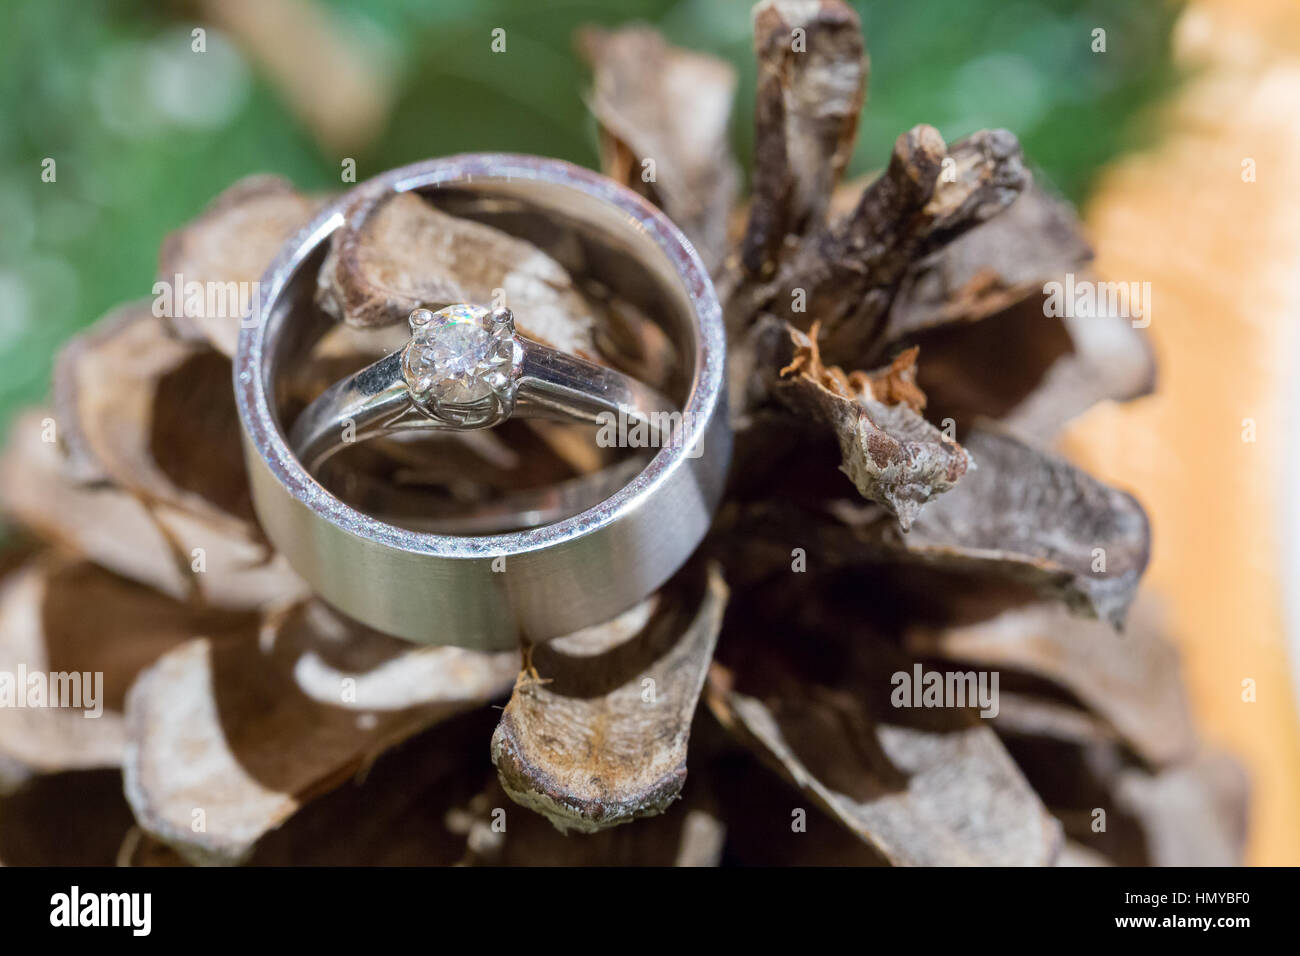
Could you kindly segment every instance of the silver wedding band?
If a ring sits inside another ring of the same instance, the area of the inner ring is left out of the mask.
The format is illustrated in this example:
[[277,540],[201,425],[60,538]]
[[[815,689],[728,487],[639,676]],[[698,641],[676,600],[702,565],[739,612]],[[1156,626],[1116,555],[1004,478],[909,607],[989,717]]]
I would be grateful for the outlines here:
[[[267,536],[312,587],[339,610],[370,627],[415,642],[497,650],[563,635],[609,620],[649,596],[684,563],[706,533],[722,490],[731,450],[724,386],[725,341],[720,310],[710,279],[694,249],[662,213],[634,193],[599,175],[560,161],[505,154],[469,154],[415,164],[383,174],[330,204],[284,248],[263,278],[259,306],[240,336],[235,366],[235,384],[254,505]],[[644,418],[672,408],[678,433],[655,449],[647,465],[605,498],[575,515],[513,532],[481,535],[434,533],[389,523],[346,504],[321,485],[290,446],[289,431],[313,467],[338,448],[333,434],[348,411],[366,416],[372,431],[445,426],[409,413],[389,355],[368,371],[389,393],[378,401],[350,377],[314,403],[316,420],[284,421],[275,384],[330,329],[332,321],[312,303],[316,274],[347,207],[360,198],[392,191],[418,191],[432,201],[523,235],[572,269],[585,272],[660,324],[684,363],[680,394],[661,396],[634,380],[523,339],[518,412],[589,421],[616,408]]]

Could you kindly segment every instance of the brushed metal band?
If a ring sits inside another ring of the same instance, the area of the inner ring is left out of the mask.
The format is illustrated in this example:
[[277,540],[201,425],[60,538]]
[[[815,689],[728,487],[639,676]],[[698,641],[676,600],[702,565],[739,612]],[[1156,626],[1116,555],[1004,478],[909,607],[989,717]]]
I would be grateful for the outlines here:
[[[720,309],[707,272],[690,244],[664,215],[634,193],[591,171],[556,160],[509,154],[468,154],[414,164],[380,175],[330,204],[287,244],[263,278],[259,303],[240,335],[234,379],[255,510],[270,540],[319,594],[350,617],[381,631],[416,642],[493,649],[560,636],[610,619],[651,594],[684,563],[706,533],[721,494],[732,446],[725,400],[725,341]],[[316,481],[289,449],[274,382],[330,328],[330,320],[311,304],[317,271],[346,207],[364,193],[415,190],[458,214],[471,214],[539,243],[572,270],[582,270],[656,319],[676,346],[683,365],[679,394],[669,396],[682,411],[679,439],[659,449],[643,470],[602,502],[565,520],[511,533],[471,536],[425,533],[386,523],[343,503]]]

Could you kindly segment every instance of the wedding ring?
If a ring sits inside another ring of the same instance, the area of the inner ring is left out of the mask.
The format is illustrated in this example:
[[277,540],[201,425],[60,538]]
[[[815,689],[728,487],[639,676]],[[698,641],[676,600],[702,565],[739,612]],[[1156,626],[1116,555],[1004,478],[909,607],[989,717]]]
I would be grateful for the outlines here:
[[[705,535],[722,490],[731,450],[724,386],[725,343],[720,308],[706,270],[691,245],[663,214],[632,192],[595,173],[559,161],[507,154],[469,154],[413,164],[372,179],[329,205],[286,246],[261,281],[261,295],[240,336],[235,365],[235,385],[254,506],[269,540],[324,599],[363,624],[410,641],[494,650],[559,636],[609,620],[651,594],[683,564]],[[313,302],[314,283],[330,241],[352,202],[391,191],[417,191],[435,205],[513,232],[651,316],[675,346],[682,365],[681,381],[664,396],[629,377],[522,338],[508,313],[470,302],[444,310],[416,310],[409,345],[336,384],[294,419],[276,385],[334,324]],[[657,442],[647,463],[607,497],[577,514],[503,534],[445,534],[392,524],[343,502],[315,479],[311,470],[339,449],[349,419],[356,438],[407,430],[487,428],[512,415],[594,422],[615,411],[650,425]]]

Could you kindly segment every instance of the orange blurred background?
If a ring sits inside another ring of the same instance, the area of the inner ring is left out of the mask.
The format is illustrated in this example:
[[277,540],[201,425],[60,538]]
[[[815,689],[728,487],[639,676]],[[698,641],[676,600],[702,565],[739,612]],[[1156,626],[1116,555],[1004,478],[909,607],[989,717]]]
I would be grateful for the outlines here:
[[[1300,421],[1292,410],[1300,392],[1300,108],[1300,4],[1292,0],[1199,0],[1185,7],[1175,33],[1175,59],[1192,73],[1177,95],[1152,118],[1162,129],[1159,146],[1111,165],[1084,211],[1088,232],[1097,249],[1099,271],[1109,279],[1152,281],[1151,333],[1160,360],[1157,394],[1128,406],[1101,405],[1076,422],[1063,438],[1064,451],[1102,478],[1135,492],[1151,515],[1155,544],[1146,586],[1162,598],[1171,630],[1180,643],[1200,728],[1210,743],[1226,747],[1246,763],[1253,783],[1248,863],[1267,865],[1300,865],[1300,723],[1297,718],[1297,567],[1300,515],[1291,477],[1300,463]],[[1242,700],[1245,680],[1255,681],[1255,702]]]

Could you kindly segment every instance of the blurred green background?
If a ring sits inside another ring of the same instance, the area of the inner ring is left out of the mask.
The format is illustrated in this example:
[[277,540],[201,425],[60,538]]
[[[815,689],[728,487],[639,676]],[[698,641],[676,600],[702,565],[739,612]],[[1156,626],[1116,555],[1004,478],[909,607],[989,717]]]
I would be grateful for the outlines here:
[[[0,304],[0,431],[18,406],[45,395],[52,355],[60,342],[120,301],[150,294],[159,242],[236,178],[257,171],[279,172],[310,191],[340,188],[340,159],[354,157],[358,179],[416,159],[466,150],[510,150],[553,155],[595,166],[596,131],[582,100],[590,79],[572,44],[578,25],[650,21],[675,43],[721,56],[734,64],[741,75],[733,125],[737,155],[748,164],[754,73],[748,0],[220,0],[162,3],[151,0],[5,0],[0,45]],[[950,140],[987,125],[1016,131],[1039,172],[1078,202],[1103,163],[1151,134],[1144,109],[1172,83],[1169,53],[1170,5],[1129,0],[923,0],[856,2],[872,61],[867,105],[851,173],[878,168],[898,133],[919,122],[932,123]],[[506,30],[506,53],[490,53],[492,30]],[[1092,52],[1092,30],[1106,29],[1107,51]],[[206,53],[192,52],[192,30],[205,29]],[[56,182],[42,182],[42,161],[55,159]]]

